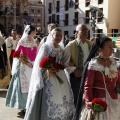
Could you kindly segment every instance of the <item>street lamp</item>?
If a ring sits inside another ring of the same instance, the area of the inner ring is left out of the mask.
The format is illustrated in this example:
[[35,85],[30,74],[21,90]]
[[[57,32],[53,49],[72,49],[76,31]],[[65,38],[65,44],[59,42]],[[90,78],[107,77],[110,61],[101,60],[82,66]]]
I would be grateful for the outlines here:
[[88,7],[90,7],[91,16],[90,23],[91,27],[92,26],[93,35],[95,38],[96,34],[95,36],[96,28],[95,30],[96,26],[96,20],[97,18],[96,17],[97,13],[99,18],[103,18],[104,15],[103,15],[102,11],[98,8],[91,5]]
[[96,22],[96,14],[97,10],[96,7],[90,7],[91,16],[90,23],[91,27],[92,26],[93,35],[95,38],[95,34]]

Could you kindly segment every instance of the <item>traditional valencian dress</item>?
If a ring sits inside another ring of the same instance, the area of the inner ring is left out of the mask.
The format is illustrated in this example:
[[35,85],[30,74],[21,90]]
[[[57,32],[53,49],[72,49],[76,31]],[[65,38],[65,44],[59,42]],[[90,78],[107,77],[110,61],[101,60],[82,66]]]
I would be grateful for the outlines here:
[[[39,72],[40,81],[37,82],[39,82],[37,86],[33,85],[32,87],[32,84],[29,92],[27,104],[26,108],[26,112],[24,120],[72,120],[72,116],[75,109],[74,106],[73,96],[71,90],[70,86],[67,79],[64,69],[59,69],[59,72],[58,70],[57,75],[59,75],[63,81],[65,83],[61,84],[60,84],[55,76],[51,75],[49,80],[47,80],[47,75],[46,71],[41,68],[37,65],[39,68],[37,68],[41,71],[37,71]],[[55,48],[54,47],[52,43],[51,44],[51,45],[44,44],[43,47],[42,45],[38,54],[42,54],[42,59],[49,56],[54,57],[56,58],[56,62],[59,64],[62,64],[63,51],[61,47]],[[38,57],[38,55],[36,59],[40,59]],[[38,89],[39,86],[43,86]],[[36,65],[36,61],[35,60],[35,65]],[[41,73],[43,74],[40,75],[40,72]],[[35,73],[37,74],[39,73]],[[37,78],[36,76],[35,78]],[[35,88],[34,90],[34,86]],[[31,78],[32,80],[32,77]],[[34,80],[33,81],[34,83]]]
[[120,86],[120,75],[117,69],[117,65],[115,60],[111,57],[109,58],[112,63],[111,64],[109,67],[105,67],[102,65],[98,63],[97,59],[92,59],[89,64],[88,67],[87,76],[85,80],[84,91],[85,106],[84,106],[80,115],[79,120],[92,120],[90,119],[91,113],[91,109],[89,109],[88,104],[88,102],[91,102],[93,98],[100,98],[106,101],[106,102],[108,106],[106,111],[104,112],[102,112],[98,115],[96,115],[96,119],[94,120],[120,120],[120,112],[119,114],[120,106],[120,100],[118,95],[115,91],[116,84]]
[[[12,107],[20,109],[25,109],[27,98],[29,87],[30,77],[31,79],[32,68],[29,67],[21,62],[20,59],[16,58],[15,57],[13,61],[12,72],[12,77],[10,85],[7,93],[6,100],[6,106]],[[28,61],[32,64],[33,64],[36,57],[37,49],[37,47],[35,43],[33,42],[35,41],[28,41],[28,40],[25,42],[23,42],[18,45],[16,50],[23,54],[23,55],[27,57]]]

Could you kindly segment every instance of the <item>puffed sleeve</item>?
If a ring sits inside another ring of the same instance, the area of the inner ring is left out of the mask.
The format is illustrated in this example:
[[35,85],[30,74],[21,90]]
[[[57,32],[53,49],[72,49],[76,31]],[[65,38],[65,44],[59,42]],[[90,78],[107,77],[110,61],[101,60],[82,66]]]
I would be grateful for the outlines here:
[[85,103],[87,108],[88,108],[88,102],[91,102],[93,98],[93,88],[94,78],[95,74],[94,76],[95,72],[94,70],[88,70],[87,73],[86,80],[85,78],[84,92]]
[[77,68],[74,66],[69,66],[71,56],[70,47],[71,46],[67,45],[64,50],[63,59],[64,66],[65,66],[68,73],[71,74],[73,72],[75,72],[73,71]]

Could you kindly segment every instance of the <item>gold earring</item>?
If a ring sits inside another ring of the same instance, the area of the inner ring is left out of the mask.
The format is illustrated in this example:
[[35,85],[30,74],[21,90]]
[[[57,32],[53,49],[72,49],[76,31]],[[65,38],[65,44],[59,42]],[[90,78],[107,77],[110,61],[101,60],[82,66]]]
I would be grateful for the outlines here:
[[102,58],[103,57],[103,53],[101,51],[100,53],[100,57]]

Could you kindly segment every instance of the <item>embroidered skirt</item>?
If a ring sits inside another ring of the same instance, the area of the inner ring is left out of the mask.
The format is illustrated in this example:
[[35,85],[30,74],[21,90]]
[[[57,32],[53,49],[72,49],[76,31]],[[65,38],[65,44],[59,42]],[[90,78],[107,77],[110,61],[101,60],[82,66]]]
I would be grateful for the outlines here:
[[68,81],[65,80],[67,80],[66,77],[64,77],[63,76],[65,76],[63,71],[59,73],[60,78],[62,75],[62,79],[65,82],[62,84],[61,85],[55,77],[50,78],[50,80],[44,80],[44,88],[40,90],[36,91],[35,96],[34,94],[30,101],[29,104],[27,104],[26,112],[24,120],[72,120],[72,117],[75,110],[73,98],[72,92],[69,85]]

